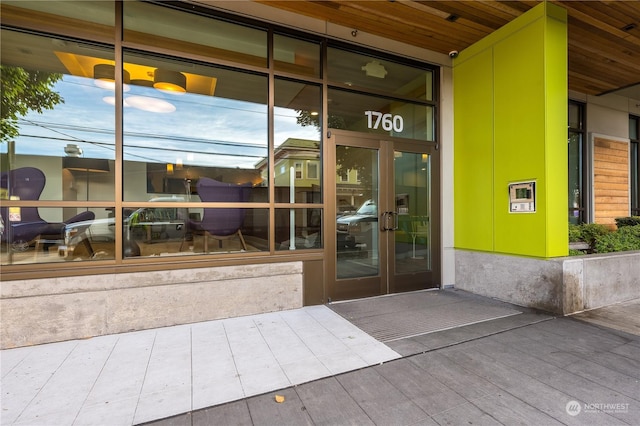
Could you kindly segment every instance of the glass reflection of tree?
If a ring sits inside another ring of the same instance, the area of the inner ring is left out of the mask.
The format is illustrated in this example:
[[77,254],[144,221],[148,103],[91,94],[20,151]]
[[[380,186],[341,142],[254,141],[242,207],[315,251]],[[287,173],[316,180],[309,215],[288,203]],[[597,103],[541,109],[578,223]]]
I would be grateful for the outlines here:
[[54,84],[62,78],[62,74],[41,71],[25,70],[25,68],[2,65],[0,66],[1,98],[0,142],[12,140],[19,135],[18,118],[26,115],[31,111],[42,113],[44,109],[54,109],[55,105],[65,102],[59,93],[52,91]]
[[[320,115],[314,114],[307,110],[295,110],[298,114],[297,120],[297,124],[305,127],[308,126],[315,126],[319,131],[321,126]],[[334,129],[342,129],[346,127],[343,117],[339,116],[329,115],[328,120],[328,127]]]

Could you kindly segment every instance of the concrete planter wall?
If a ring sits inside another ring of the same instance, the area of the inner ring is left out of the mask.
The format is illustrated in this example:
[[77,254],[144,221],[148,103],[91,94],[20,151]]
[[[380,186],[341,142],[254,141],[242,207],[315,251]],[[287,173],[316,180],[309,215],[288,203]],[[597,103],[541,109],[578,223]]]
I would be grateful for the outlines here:
[[135,273],[0,282],[1,344],[2,349],[182,324],[297,308],[303,305],[303,262],[232,266]]
[[456,250],[456,282],[455,287],[485,296],[491,297],[521,306],[530,307],[561,315],[565,315],[629,300],[640,298],[640,251],[588,255],[557,258],[548,260],[460,250]]

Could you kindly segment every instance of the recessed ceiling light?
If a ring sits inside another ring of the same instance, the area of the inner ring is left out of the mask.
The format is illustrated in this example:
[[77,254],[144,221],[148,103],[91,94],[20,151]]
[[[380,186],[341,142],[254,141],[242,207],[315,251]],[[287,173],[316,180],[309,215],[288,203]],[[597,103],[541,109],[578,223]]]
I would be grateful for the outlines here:
[[[107,104],[115,106],[115,97],[113,96],[106,96],[101,99]],[[128,107],[131,106],[127,103],[126,99],[127,98],[123,99],[123,107]]]
[[163,113],[170,113],[175,111],[176,107],[171,103],[161,99],[144,96],[130,96],[126,98],[126,102],[128,105],[138,109],[150,112]]

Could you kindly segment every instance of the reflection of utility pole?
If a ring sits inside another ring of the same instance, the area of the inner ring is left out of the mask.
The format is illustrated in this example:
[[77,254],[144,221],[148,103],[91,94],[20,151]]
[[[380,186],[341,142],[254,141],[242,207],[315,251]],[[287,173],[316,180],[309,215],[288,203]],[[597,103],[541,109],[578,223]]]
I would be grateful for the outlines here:
[[[85,172],[86,174],[86,200],[88,203],[89,199],[89,175],[90,169],[89,171],[88,165]],[[87,211],[89,210],[87,206]]]
[[[13,184],[11,180],[11,174],[10,172],[15,162],[15,141],[12,139],[7,141],[7,175],[6,173],[7,181],[7,199],[11,199],[10,198],[11,189]],[[13,239],[11,221],[7,215],[8,221],[7,225],[2,222],[2,231],[7,233],[6,242],[7,246],[6,248],[8,255],[8,262],[9,264],[13,263],[13,250],[11,246],[11,242]],[[4,221],[3,220],[0,216],[0,221]]]
[[[290,239],[289,250],[296,250],[295,231],[295,211],[292,207],[290,210]],[[292,165],[290,168],[290,203],[293,204],[295,203],[295,169]]]
[[185,178],[184,182],[186,195],[187,195],[187,201],[190,201],[191,193],[191,179]]

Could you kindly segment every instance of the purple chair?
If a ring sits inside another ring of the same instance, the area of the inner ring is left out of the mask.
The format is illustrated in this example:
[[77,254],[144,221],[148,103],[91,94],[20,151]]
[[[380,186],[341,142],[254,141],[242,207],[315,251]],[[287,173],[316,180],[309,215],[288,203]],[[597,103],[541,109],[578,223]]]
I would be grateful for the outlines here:
[[[13,217],[10,217],[10,208],[1,206],[0,211],[5,228],[1,238],[3,242],[9,242],[15,251],[25,251],[31,241],[47,228],[48,223],[40,218],[37,208],[33,207],[21,207],[18,214],[14,213]],[[30,167],[26,167],[4,172],[0,178],[0,187],[7,189],[7,197],[16,196],[21,200],[38,200],[44,188],[46,180],[42,171],[36,168]]]
[[[232,238],[237,235],[241,243],[243,249],[248,250],[241,231],[241,227],[244,221],[245,215],[245,209],[241,208],[205,208],[201,222],[189,219],[189,228],[192,233],[200,233],[204,234],[204,251],[208,253],[208,239],[209,237],[219,240],[221,246],[221,240]],[[245,202],[248,194],[248,185],[240,185],[220,182],[210,178],[204,177],[200,177],[196,185],[198,194],[203,202]]]
[[[31,243],[35,241],[38,249],[39,247],[38,241],[42,239],[49,240],[64,240],[65,227],[69,224],[84,221],[86,225],[79,228],[83,233],[95,218],[95,214],[89,211],[81,213],[64,222],[48,222],[39,217],[38,207],[19,207],[20,214],[10,218],[10,208],[2,206],[0,212],[4,225],[4,231],[1,237],[1,241],[10,243],[13,251],[26,251]],[[6,189],[8,197],[17,196],[21,200],[38,200],[46,184],[46,178],[42,171],[33,167],[25,167],[3,172],[0,178],[0,187]]]

